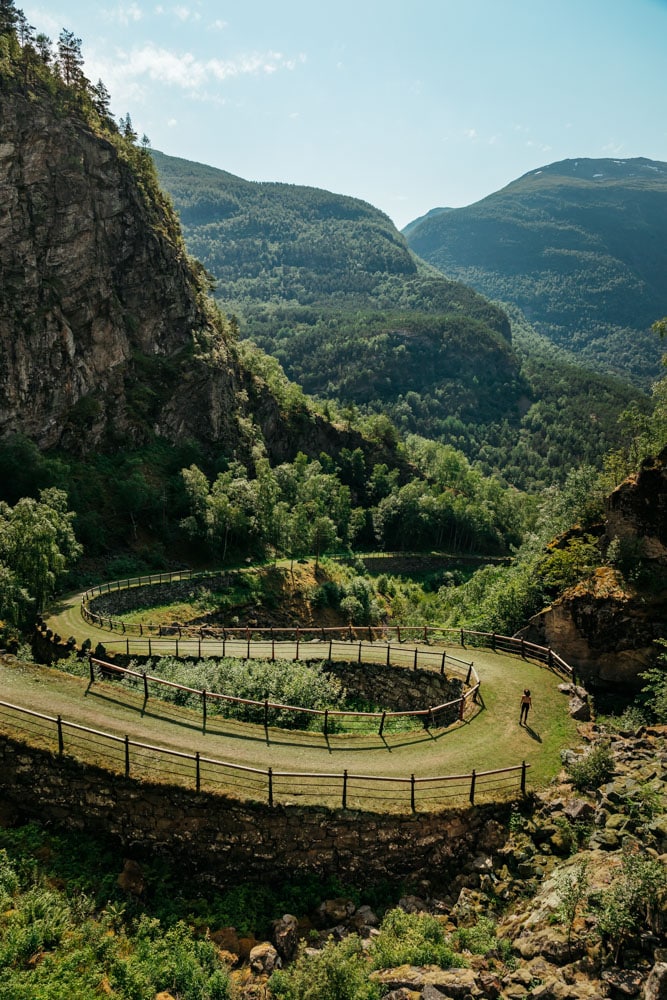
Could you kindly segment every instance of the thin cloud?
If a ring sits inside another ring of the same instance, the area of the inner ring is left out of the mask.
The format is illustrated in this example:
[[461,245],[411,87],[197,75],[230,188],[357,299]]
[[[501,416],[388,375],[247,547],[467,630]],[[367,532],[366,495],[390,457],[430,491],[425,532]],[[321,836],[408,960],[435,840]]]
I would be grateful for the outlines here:
[[190,53],[178,54],[150,43],[125,53],[119,53],[114,61],[113,75],[126,81],[146,79],[178,87],[194,94],[213,82],[221,82],[249,75],[253,76],[270,75],[283,70],[294,70],[306,57],[289,58],[279,52],[254,53],[225,60],[218,59],[200,60]]
[[103,16],[105,20],[118,23],[123,26],[127,26],[132,23],[135,23],[143,19],[144,13],[137,3],[133,2],[129,4],[120,4],[113,8],[108,8],[103,11]]
[[183,5],[178,5],[173,8],[173,12],[177,19],[183,22],[191,20],[194,21],[199,21],[201,17],[200,13],[189,8]]

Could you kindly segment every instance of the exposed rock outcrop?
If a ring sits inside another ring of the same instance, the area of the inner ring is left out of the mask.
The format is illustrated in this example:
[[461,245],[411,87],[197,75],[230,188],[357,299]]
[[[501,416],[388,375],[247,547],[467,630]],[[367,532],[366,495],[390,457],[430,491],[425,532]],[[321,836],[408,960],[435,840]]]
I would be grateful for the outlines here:
[[357,432],[344,432],[305,408],[287,414],[262,378],[251,373],[238,357],[232,328],[208,298],[204,272],[186,254],[177,219],[157,185],[149,153],[132,147],[111,131],[97,130],[82,116],[71,96],[50,93],[43,84],[27,88],[11,77],[0,84],[0,439],[18,433],[33,439],[42,450],[57,447],[83,455],[92,449],[140,446],[155,434],[173,443],[193,439],[209,450],[235,457],[248,464],[262,441],[272,462],[291,461],[300,450],[313,457],[345,447],[374,451],[374,461],[388,460],[387,450],[363,440]]
[[549,607],[536,616],[520,634],[532,641],[556,648],[590,686],[620,686],[635,688],[640,685],[639,676],[650,664],[656,653],[655,640],[667,636],[667,448],[658,457],[646,460],[636,475],[628,478],[607,499],[604,530],[600,544],[601,550],[609,556],[614,548],[622,561],[623,549],[631,550],[636,578],[630,583],[610,566],[600,568],[592,579],[568,590]]

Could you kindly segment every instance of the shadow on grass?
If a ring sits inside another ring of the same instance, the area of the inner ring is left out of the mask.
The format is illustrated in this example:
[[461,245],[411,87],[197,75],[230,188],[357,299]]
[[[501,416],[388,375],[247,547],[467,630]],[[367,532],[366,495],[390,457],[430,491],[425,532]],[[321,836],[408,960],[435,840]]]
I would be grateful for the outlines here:
[[541,736],[526,723],[523,727],[530,737],[538,743],[542,743]]
[[145,700],[143,694],[124,689],[114,693],[93,686],[89,682],[84,696],[137,712],[141,718],[170,723],[183,729],[214,738],[236,739],[249,743],[300,748],[310,746],[314,749],[321,749],[331,754],[338,752],[365,753],[380,750],[390,753],[395,750],[428,742],[436,743],[456,733],[462,726],[466,726],[483,711],[480,705],[472,716],[441,729],[420,729],[402,734],[390,734],[380,736],[372,733],[353,735],[343,733],[327,735],[322,733],[271,728],[266,729],[263,725],[241,720],[229,720],[220,715],[207,715],[205,728],[200,717],[193,716],[188,708],[155,699]]

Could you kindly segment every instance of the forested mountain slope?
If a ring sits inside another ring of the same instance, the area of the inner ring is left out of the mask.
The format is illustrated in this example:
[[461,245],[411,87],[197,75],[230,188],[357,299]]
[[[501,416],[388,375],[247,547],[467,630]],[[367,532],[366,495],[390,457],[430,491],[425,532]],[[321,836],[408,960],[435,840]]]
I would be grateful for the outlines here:
[[[512,319],[521,330],[520,343],[510,343],[508,315],[461,283],[449,281],[411,255],[387,217],[365,203],[311,188],[246,181],[218,169],[154,153],[161,181],[173,197],[189,250],[202,260],[215,279],[217,295],[224,309],[236,309],[242,333],[279,359],[287,374],[311,393],[369,413],[386,413],[403,433],[418,433],[454,444],[489,472],[500,469],[517,485],[532,487],[563,477],[574,462],[598,462],[605,451],[618,445],[617,415],[641,395],[620,380],[594,376],[577,367],[575,355],[549,349],[549,343],[533,333],[519,312]],[[454,214],[450,209],[438,209],[429,215]],[[521,371],[515,347],[520,346]]]
[[633,379],[644,386],[658,373],[660,348],[649,326],[667,312],[667,164],[640,158],[626,160],[602,159],[565,160],[528,173],[505,188],[468,207],[451,210],[435,210],[406,227],[405,234],[411,249],[451,278],[462,280],[494,300],[517,304],[539,332],[572,351],[586,366]]

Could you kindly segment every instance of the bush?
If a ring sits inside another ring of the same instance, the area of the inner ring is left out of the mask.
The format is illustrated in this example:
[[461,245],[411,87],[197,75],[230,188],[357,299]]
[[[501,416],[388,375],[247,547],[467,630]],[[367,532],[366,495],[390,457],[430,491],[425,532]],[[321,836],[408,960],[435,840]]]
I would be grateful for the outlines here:
[[568,765],[567,769],[575,788],[581,791],[593,791],[610,780],[615,770],[613,757],[609,746],[603,743],[591,748],[582,758]]
[[407,914],[400,907],[389,911],[385,916],[382,923],[379,936],[373,941],[370,950],[371,961],[375,969],[389,968],[405,964],[420,966],[430,964],[434,964],[446,969],[455,964],[455,955],[448,943],[442,926],[436,918],[428,914]]
[[378,985],[370,981],[368,964],[362,950],[361,942],[355,934],[337,945],[330,938],[322,951],[314,955],[308,955],[302,950],[295,963],[287,969],[274,972],[268,983],[271,994],[279,1000],[380,1000],[380,991]]

